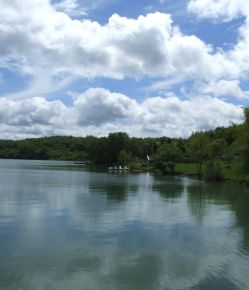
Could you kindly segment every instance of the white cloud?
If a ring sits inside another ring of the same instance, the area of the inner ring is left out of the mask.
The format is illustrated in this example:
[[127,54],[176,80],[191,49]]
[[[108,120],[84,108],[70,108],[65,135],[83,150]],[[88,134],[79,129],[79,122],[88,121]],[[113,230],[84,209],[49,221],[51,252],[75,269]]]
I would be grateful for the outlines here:
[[[153,132],[157,135],[165,135],[177,137],[185,137],[190,135],[193,131],[208,130],[220,126],[228,126],[232,122],[241,122],[242,110],[234,105],[226,103],[218,99],[209,96],[193,97],[188,100],[182,100],[175,96],[169,96],[168,98],[156,97],[147,99],[142,106],[146,109],[143,125],[144,127],[144,131]],[[162,132],[168,133],[166,134],[159,134]]]
[[71,108],[67,108],[61,101],[48,101],[41,97],[34,97],[27,100],[20,100],[16,101],[5,98],[0,98],[0,118],[1,138],[22,138],[34,136],[39,136],[52,135],[63,131],[60,129],[66,130],[67,126],[70,122],[70,128],[72,128]]
[[199,86],[197,90],[199,93],[204,94],[210,94],[216,97],[224,97],[222,96],[232,97],[236,98],[241,99],[249,98],[249,91],[243,91],[240,87],[240,82],[237,80],[229,80],[231,81],[225,80],[221,80],[217,82],[211,82],[207,84]]
[[153,84],[146,88],[149,89],[151,91],[161,91],[169,89],[173,86],[181,83],[184,82],[185,78],[184,76],[177,76],[175,77],[157,81],[153,83]]
[[79,124],[84,125],[92,125],[96,126],[101,125],[112,122],[118,121],[122,122],[122,120],[134,118],[135,114],[137,117],[139,114],[139,109],[138,105],[135,100],[133,100],[122,94],[116,93],[112,93],[106,89],[98,88],[88,90],[83,94],[79,95],[74,101],[74,105],[78,112],[78,120]]
[[239,69],[239,76],[242,78],[248,78],[249,76],[249,15],[248,18],[244,25],[240,27],[239,34],[239,40],[238,42],[233,49],[229,53],[229,58],[236,64]]
[[93,88],[75,97],[73,104],[68,107],[59,101],[49,101],[40,97],[35,97],[28,100],[10,100],[6,98],[0,98],[0,122],[1,138],[21,138],[34,136],[55,135],[75,135],[77,136],[91,134],[102,136],[115,131],[124,131],[133,136],[154,136],[187,137],[194,131],[211,129],[220,126],[228,126],[231,122],[238,123],[242,121],[243,112],[240,107],[209,96],[195,97],[188,100],[182,100],[174,95],[169,95],[165,97],[151,97],[140,104],[127,96],[118,93],[114,93],[102,88]]
[[177,78],[182,75],[189,79],[193,78],[198,79],[198,78],[205,79],[217,79],[223,75],[228,74],[233,71],[234,64],[229,61],[224,54],[220,53],[213,53],[212,47],[207,45],[194,35],[188,36],[183,36],[179,34],[174,36],[168,44],[168,53],[170,60],[168,67],[168,69],[172,69]]
[[228,70],[228,76],[234,78],[248,78],[249,70],[249,5],[249,1],[241,0],[192,0],[189,2],[188,9],[189,11],[194,13],[200,18],[209,18],[214,19],[218,22],[225,21],[229,21],[240,16],[244,16],[245,20],[238,30],[238,38],[237,42],[231,50],[226,53],[226,58],[229,59],[230,63],[234,67]]
[[188,5],[188,10],[193,13],[194,13],[199,16],[197,17],[204,18],[210,18],[217,19],[219,22],[221,19],[225,21],[229,21],[240,16],[244,15],[248,16],[249,14],[249,2],[246,0],[190,0],[190,1]]
[[77,79],[77,77],[72,75],[68,76],[57,76],[56,80],[51,76],[49,72],[45,73],[42,71],[41,73],[37,73],[37,74],[30,82],[28,86],[28,87],[23,90],[17,92],[4,95],[6,98],[15,100],[22,99],[27,99],[37,95],[47,95],[54,92],[61,90],[71,83],[73,81]]
[[139,77],[145,75],[168,76],[181,74],[203,78],[216,78],[233,71],[232,66],[224,54],[214,52],[212,48],[196,37],[182,35],[177,27],[173,26],[170,15],[158,12],[144,16],[140,16],[136,19],[129,19],[115,14],[111,16],[107,24],[103,25],[89,20],[73,20],[67,14],[56,11],[48,0],[33,1],[29,0],[21,2],[14,0],[7,4],[4,0],[0,0],[1,7],[0,16],[0,35],[2,46],[0,43],[0,64],[7,66],[18,62],[20,68],[35,72],[38,67],[45,69],[49,68],[51,73],[55,74],[64,71],[86,77],[105,76],[119,78],[126,76],[132,76]]

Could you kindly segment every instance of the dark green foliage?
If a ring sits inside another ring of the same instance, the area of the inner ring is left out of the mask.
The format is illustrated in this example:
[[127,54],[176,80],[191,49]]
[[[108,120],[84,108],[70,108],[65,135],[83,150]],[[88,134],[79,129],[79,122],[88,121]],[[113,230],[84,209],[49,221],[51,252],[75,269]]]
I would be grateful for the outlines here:
[[[27,159],[40,159],[44,160],[48,159],[61,160],[89,160],[99,164],[107,164],[111,165],[116,163],[125,164],[131,161],[141,160],[144,161],[147,155],[153,155],[161,143],[158,138],[131,138],[124,132],[110,133],[107,137],[102,137],[98,138],[94,136],[79,137],[65,136],[58,136],[12,141],[14,140],[0,140],[0,158]],[[171,140],[169,137],[167,140]]]
[[5,140],[0,141],[0,158],[26,159],[34,159],[45,160],[49,159],[60,160],[84,160],[86,157],[86,153],[84,149],[84,138],[76,137],[67,137],[56,136],[52,137],[36,138],[17,141]]
[[121,150],[129,151],[129,137],[126,133],[120,132],[116,132],[118,133],[112,133],[108,135],[108,142],[106,150],[108,151],[109,159],[108,157],[110,163],[116,162],[118,159],[118,155],[119,155]]
[[222,169],[221,165],[221,161],[217,159],[211,159],[213,160],[209,160],[206,164],[206,172],[205,176],[207,180],[219,181],[223,180]]
[[220,159],[225,155],[226,151],[227,145],[224,139],[222,138],[217,138],[210,142],[209,143],[207,149],[209,158],[213,159],[214,158],[220,158]]
[[243,166],[246,173],[249,173],[249,108],[244,108],[244,132],[243,132],[244,140],[243,155],[242,153],[243,159]]
[[155,167],[161,171],[165,174],[170,173],[174,173],[175,169],[175,166],[176,162],[180,161],[182,156],[182,152],[176,145],[172,143],[173,144],[165,144],[160,146],[157,153],[154,156],[154,161]]
[[122,149],[119,153],[117,159],[118,163],[123,166],[126,165],[131,161],[132,157],[131,153],[127,152],[126,150]]
[[201,178],[202,172],[202,168],[203,162],[207,159],[208,153],[208,144],[209,140],[207,134],[203,132],[197,132],[190,137],[189,142],[189,154],[193,157],[194,161],[198,162],[199,164],[199,168],[198,173]]

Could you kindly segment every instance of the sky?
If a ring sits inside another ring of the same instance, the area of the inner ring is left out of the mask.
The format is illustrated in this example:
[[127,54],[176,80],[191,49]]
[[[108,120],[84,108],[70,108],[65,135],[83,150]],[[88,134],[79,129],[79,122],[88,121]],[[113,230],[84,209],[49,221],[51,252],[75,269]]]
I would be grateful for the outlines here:
[[0,0],[0,139],[18,139],[57,135],[84,136],[88,135],[105,136],[112,132],[123,131],[131,136],[148,137],[156,137],[163,136],[188,138],[193,132],[213,129],[219,126],[227,126],[243,122],[243,107],[249,106],[249,0],[116,0],[14,0],[10,1]]

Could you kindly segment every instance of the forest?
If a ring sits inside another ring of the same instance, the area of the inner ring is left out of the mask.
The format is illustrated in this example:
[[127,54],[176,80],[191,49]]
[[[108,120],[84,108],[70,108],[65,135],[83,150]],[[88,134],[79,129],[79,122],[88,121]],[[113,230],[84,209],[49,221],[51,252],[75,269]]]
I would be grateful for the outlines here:
[[163,137],[153,138],[149,137],[145,138],[129,137],[127,133],[123,132],[119,132],[111,133],[105,137],[88,136],[84,137],[62,136],[56,136],[18,140],[0,140],[0,158],[13,159],[54,160],[59,160],[88,161],[92,163],[106,166],[115,164],[126,165],[133,169],[160,170],[163,174],[182,173],[197,175],[200,177],[204,175],[208,178],[213,179],[222,179],[234,175],[234,179],[247,179],[247,173],[249,173],[249,108],[244,108],[244,123],[239,125],[233,124],[227,128],[223,127],[219,127],[214,130],[203,132],[195,132],[188,139]]

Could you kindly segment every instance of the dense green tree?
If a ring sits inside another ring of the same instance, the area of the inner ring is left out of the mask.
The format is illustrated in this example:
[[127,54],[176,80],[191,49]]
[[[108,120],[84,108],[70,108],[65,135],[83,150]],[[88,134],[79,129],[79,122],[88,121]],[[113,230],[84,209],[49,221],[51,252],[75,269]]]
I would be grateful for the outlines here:
[[119,153],[117,159],[118,163],[123,166],[128,164],[131,160],[132,158],[131,153],[126,151],[127,150],[122,149]]
[[205,175],[206,179],[210,180],[214,180],[218,181],[223,179],[221,163],[221,160],[225,158],[225,156],[227,153],[227,145],[224,139],[222,137],[220,138],[214,139],[214,140],[210,142],[207,146],[208,159],[209,159],[206,164],[206,170]]
[[143,139],[141,138],[132,137],[129,141],[129,150],[132,154],[133,158],[143,159],[145,158],[143,146]]
[[108,148],[109,162],[112,163],[117,162],[118,156],[121,150],[127,150],[128,152],[129,146],[129,137],[127,133],[121,132],[117,132],[115,133],[110,133],[108,136]]
[[203,162],[207,159],[208,149],[208,139],[207,135],[203,132],[197,132],[190,137],[189,142],[189,149],[190,153],[193,157],[199,164],[198,174],[200,178],[202,175],[202,170]]
[[175,166],[176,162],[180,161],[180,160],[182,156],[182,152],[175,144],[171,143],[172,144],[164,144],[159,147],[158,151],[154,156],[154,161],[155,167],[162,171],[164,174],[169,173],[173,173],[175,170]]
[[249,108],[244,108],[244,140],[243,157],[244,168],[247,174],[248,172],[249,174]]
[[20,158],[25,159],[36,159],[38,149],[37,151],[37,149],[36,145],[28,141],[25,141],[25,140],[21,142],[19,148],[19,154]]
[[215,158],[213,158],[208,161],[206,165],[206,169],[205,176],[207,180],[212,180],[219,181],[223,179],[222,169],[221,165],[221,161],[219,159]]
[[217,159],[221,159],[224,155],[226,151],[227,145],[224,139],[222,138],[217,138],[219,139],[215,139],[208,144],[207,150],[209,158],[214,159],[219,158]]

